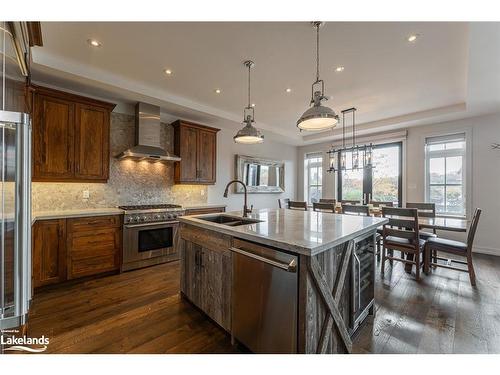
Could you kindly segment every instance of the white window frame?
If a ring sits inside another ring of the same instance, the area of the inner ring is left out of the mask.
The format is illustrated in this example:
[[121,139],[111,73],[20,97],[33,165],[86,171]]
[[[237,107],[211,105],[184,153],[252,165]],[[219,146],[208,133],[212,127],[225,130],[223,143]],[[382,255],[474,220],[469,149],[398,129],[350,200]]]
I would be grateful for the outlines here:
[[[305,164],[304,172],[305,174],[305,201],[309,204],[313,204],[310,201],[310,187],[321,187],[323,190],[323,166],[324,156],[322,152],[315,152],[313,153],[307,153],[304,158]],[[321,168],[321,176],[322,184],[311,184],[310,177],[310,168]],[[310,162],[310,159],[320,158],[321,161],[313,163]]]
[[[425,201],[430,202],[430,190],[431,186],[445,186],[445,193],[444,197],[446,205],[446,186],[462,186],[462,194],[464,201],[464,215],[458,215],[448,212],[436,212],[436,216],[451,217],[466,217],[470,211],[469,206],[470,199],[468,193],[468,187],[469,183],[468,172],[469,166],[468,149],[470,142],[470,137],[467,131],[459,131],[451,134],[431,136],[426,137],[424,142],[425,152]],[[453,157],[456,156],[462,156],[462,184],[446,184],[446,157]],[[431,158],[441,158],[445,158],[445,181],[441,184],[430,184],[430,162]],[[464,141],[464,148],[460,149],[443,150],[429,151],[428,146],[431,144],[442,144],[459,140],[459,139]]]

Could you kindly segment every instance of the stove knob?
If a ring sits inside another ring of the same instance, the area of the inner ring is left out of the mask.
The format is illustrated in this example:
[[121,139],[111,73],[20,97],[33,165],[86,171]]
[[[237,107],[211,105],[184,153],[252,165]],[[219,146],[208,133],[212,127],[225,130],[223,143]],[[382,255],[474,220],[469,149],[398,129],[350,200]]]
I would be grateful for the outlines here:
[[139,216],[136,216],[132,219],[136,222],[139,222],[140,219]]
[[147,221],[148,217],[147,216],[143,216],[142,219],[142,221],[145,221],[143,222]]
[[177,214],[173,214],[173,218],[177,218],[178,215]]
[[162,219],[166,219],[167,217],[166,213],[165,215],[164,213],[162,216]]
[[171,213],[170,215],[169,213],[167,216],[168,219],[171,219],[172,217]]
[[157,220],[158,220],[162,217],[161,216],[157,214],[157,216],[156,214],[154,218]]

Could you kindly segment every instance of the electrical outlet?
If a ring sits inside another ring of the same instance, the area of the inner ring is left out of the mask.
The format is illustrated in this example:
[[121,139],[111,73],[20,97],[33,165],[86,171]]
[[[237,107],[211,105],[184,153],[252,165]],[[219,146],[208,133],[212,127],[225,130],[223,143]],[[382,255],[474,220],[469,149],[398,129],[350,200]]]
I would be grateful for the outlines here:
[[90,197],[90,191],[88,190],[83,190],[83,194],[82,195],[83,199],[89,199]]

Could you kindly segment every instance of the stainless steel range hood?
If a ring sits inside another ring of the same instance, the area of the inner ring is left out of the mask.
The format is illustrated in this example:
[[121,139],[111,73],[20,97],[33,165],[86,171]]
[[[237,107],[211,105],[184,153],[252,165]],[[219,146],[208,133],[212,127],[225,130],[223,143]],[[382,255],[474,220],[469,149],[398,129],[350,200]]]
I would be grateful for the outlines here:
[[146,160],[167,161],[181,161],[180,157],[171,154],[160,146],[160,107],[140,102],[136,104],[136,146],[133,147],[119,154],[116,158],[130,158]]

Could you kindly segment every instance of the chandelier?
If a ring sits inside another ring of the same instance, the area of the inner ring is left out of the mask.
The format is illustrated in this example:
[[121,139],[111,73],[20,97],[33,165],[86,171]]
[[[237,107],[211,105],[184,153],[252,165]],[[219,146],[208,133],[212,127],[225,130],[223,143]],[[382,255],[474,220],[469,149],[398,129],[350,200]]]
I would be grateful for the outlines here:
[[[357,145],[356,142],[355,116],[356,108],[353,107],[342,111],[342,146],[339,148],[332,147],[327,153],[329,154],[329,167],[328,172],[335,172],[338,170],[356,170],[360,169],[373,168],[372,161],[372,157],[373,147],[372,143],[361,145]],[[348,146],[346,146],[346,128],[345,121],[348,114],[352,114],[352,128],[351,137],[352,143]],[[352,161],[352,167],[347,168],[347,153],[351,153]]]

